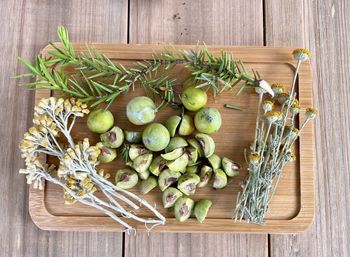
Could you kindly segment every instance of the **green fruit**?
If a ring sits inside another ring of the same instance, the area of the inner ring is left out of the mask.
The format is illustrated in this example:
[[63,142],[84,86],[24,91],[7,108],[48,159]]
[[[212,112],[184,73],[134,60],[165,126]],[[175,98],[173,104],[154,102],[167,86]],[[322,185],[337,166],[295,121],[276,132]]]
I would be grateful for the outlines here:
[[215,143],[212,137],[206,134],[201,133],[197,133],[195,137],[198,141],[201,146],[205,157],[208,158],[215,152]]
[[127,118],[128,118],[130,122],[136,125],[143,125],[152,122],[155,118],[157,110],[155,105],[153,101],[149,98],[144,96],[140,96],[134,98],[128,102],[126,109]]
[[149,176],[147,179],[142,181],[140,187],[140,193],[142,194],[146,194],[150,192],[152,190],[158,185],[157,178],[153,176]]
[[154,123],[147,126],[142,135],[142,139],[144,144],[149,150],[154,151],[160,151],[166,148],[168,145],[170,141],[170,136],[169,132],[166,128],[166,127],[159,123]]
[[149,178],[150,174],[149,170],[144,170],[146,171],[140,172],[138,174],[141,180],[147,180]]
[[154,158],[149,168],[149,170],[153,175],[158,176],[159,176],[160,172],[166,167],[166,160],[165,160],[160,156],[156,156],[158,157]]
[[198,221],[201,223],[204,221],[210,208],[212,205],[212,201],[204,199],[205,200],[200,200],[195,203],[194,212],[194,214]]
[[225,187],[227,184],[227,178],[226,174],[223,170],[219,169],[218,169],[214,171],[214,177],[213,188],[217,189],[221,189]]
[[149,150],[145,148],[145,147],[141,145],[137,145],[133,144],[134,145],[130,145],[129,152],[129,157],[132,161],[133,160],[138,157],[138,156],[143,155],[150,152],[149,151]]
[[117,157],[117,153],[115,149],[109,148],[105,146],[100,142],[95,145],[101,150],[99,157],[98,155],[98,161],[99,159],[100,163],[108,163],[112,161]]
[[209,182],[212,176],[213,172],[212,168],[206,165],[201,168],[201,171],[199,175],[200,177],[200,182],[198,183],[198,187],[205,187]]
[[222,160],[222,165],[223,169],[228,177],[233,177],[238,175],[241,168],[240,165],[233,161],[228,158],[224,157]]
[[203,157],[204,155],[204,153],[202,147],[198,141],[194,138],[191,138],[186,141],[191,145],[191,146],[197,150],[198,156],[199,157]]
[[218,155],[214,154],[212,154],[208,159],[208,160],[210,164],[214,170],[219,169],[221,166],[221,159]]
[[114,120],[113,114],[110,111],[102,109],[94,109],[89,115],[87,120],[87,124],[88,128],[91,132],[98,133],[104,133],[106,132],[113,126]]
[[169,117],[165,123],[165,127],[167,128],[169,132],[171,137],[175,136],[177,128],[181,121],[181,117],[176,115]]
[[199,169],[197,165],[193,165],[195,166],[188,166],[186,167],[186,171],[184,172],[189,173],[198,173]]
[[193,122],[193,118],[190,116],[186,114],[185,113],[182,117],[182,118],[179,129],[179,135],[183,136],[187,136],[192,134],[195,129]]
[[177,187],[180,191],[186,195],[193,195],[195,192],[197,184],[200,182],[200,177],[196,174],[192,173],[188,173],[183,175],[179,178]]
[[138,180],[138,176],[136,172],[130,169],[120,169],[118,170],[117,170],[115,178],[116,186],[121,188],[124,189],[129,189],[133,187],[137,184]]
[[221,116],[219,111],[215,108],[211,108],[207,107],[209,108],[203,108],[196,113],[194,121],[195,122],[195,126],[198,131],[203,133],[210,134],[214,133],[220,129],[222,122]]
[[194,87],[196,86],[192,86],[187,88],[182,92],[180,99],[187,110],[192,111],[196,111],[205,106],[207,102],[207,96],[206,92],[199,88]]
[[161,157],[164,159],[169,161],[174,160],[178,158],[184,153],[184,149],[182,148],[177,148],[172,151],[164,154],[161,154]]
[[181,175],[181,173],[176,171],[172,171],[169,169],[163,170],[160,174],[158,178],[158,182],[159,188],[163,191],[177,181],[178,179]]
[[174,206],[176,201],[179,200],[177,199],[183,195],[178,189],[173,187],[169,187],[163,192],[162,199],[163,204],[164,208],[170,208]]
[[188,155],[185,153],[178,158],[172,161],[169,161],[167,164],[167,165],[170,170],[180,172],[185,170],[187,165],[189,161]]
[[171,138],[169,143],[167,147],[165,148],[165,152],[167,153],[172,151],[177,148],[183,148],[187,146],[188,146],[188,144],[186,140],[184,138],[180,137],[175,137]]
[[193,147],[188,147],[186,150],[187,155],[188,153],[189,161],[187,165],[190,166],[195,165],[197,164],[198,154],[197,150]]
[[175,216],[178,221],[182,222],[186,220],[190,217],[194,205],[194,201],[191,199],[187,197],[181,197],[176,201],[174,210]]
[[125,140],[131,143],[138,143],[142,142],[142,132],[126,131],[124,133],[125,136]]
[[117,148],[121,146],[124,140],[124,134],[122,130],[118,127],[113,127],[112,129],[107,132],[100,135],[100,138],[103,144],[108,147],[113,148]]
[[133,169],[139,173],[143,173],[143,172],[147,171],[152,161],[153,155],[152,153],[146,153],[148,154],[141,155],[135,158],[132,163],[127,163],[127,165],[132,167]]

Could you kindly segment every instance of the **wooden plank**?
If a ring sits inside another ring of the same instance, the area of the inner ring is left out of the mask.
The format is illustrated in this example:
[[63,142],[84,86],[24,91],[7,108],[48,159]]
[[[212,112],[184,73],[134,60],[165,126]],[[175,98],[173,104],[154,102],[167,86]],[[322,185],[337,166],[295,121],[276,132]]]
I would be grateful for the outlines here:
[[[320,109],[320,117],[315,121],[316,163],[316,196],[317,200],[315,222],[306,233],[292,236],[281,236],[271,235],[271,256],[350,256],[349,244],[350,238],[350,218],[348,214],[350,210],[350,176],[348,171],[350,167],[349,158],[350,154],[349,115],[349,106],[350,96],[348,89],[350,63],[347,56],[350,50],[350,37],[348,32],[350,25],[350,20],[348,14],[350,10],[350,5],[349,1],[284,1],[266,0],[266,36],[268,45],[309,46],[313,54],[312,61],[314,82],[313,93],[315,106]],[[287,27],[282,25],[288,23]]]
[[[162,208],[158,209],[167,219],[167,223],[163,226],[157,227],[154,231],[203,232],[227,232],[227,231],[264,233],[268,232],[283,233],[300,231],[308,227],[313,217],[314,202],[313,197],[312,155],[312,130],[309,125],[302,135],[295,154],[300,158],[300,162],[290,163],[286,167],[275,195],[270,204],[270,210],[267,214],[265,226],[256,226],[244,223],[232,223],[232,211],[234,207],[234,200],[240,188],[239,183],[246,175],[247,168],[244,161],[243,148],[247,148],[253,137],[257,105],[257,95],[246,91],[233,101],[244,108],[245,112],[233,112],[224,107],[224,104],[232,102],[233,92],[225,92],[216,98],[209,94],[208,106],[216,107],[220,111],[223,121],[220,132],[212,135],[216,143],[216,153],[220,156],[226,156],[243,165],[243,172],[232,180],[226,188],[217,192],[210,187],[198,189],[192,199],[210,198],[215,204],[209,213],[206,222],[199,224],[194,218],[183,224],[175,221],[172,213]],[[101,214],[98,210],[80,204],[64,205],[61,188],[49,183],[44,191],[30,190],[30,212],[35,223],[41,228],[51,230],[97,230],[112,231],[124,229],[111,219]],[[244,60],[247,67],[258,70],[263,78],[271,82],[289,83],[293,73],[292,64],[295,62],[291,54],[292,48],[287,48],[208,46],[209,51],[216,56],[220,56],[222,50],[235,54],[235,58]],[[140,58],[145,59],[151,58],[153,53],[163,49],[162,45],[134,45],[94,44],[94,48],[117,63],[122,61],[124,65],[131,65]],[[125,114],[125,107],[128,101],[137,95],[144,95],[143,89],[135,86],[135,90],[126,95],[119,96],[110,109],[117,119],[117,124],[121,129],[138,130],[143,128],[131,125]],[[300,105],[311,105],[311,82],[310,65],[307,63],[302,66],[298,83]],[[72,132],[73,139],[78,140],[88,137],[91,143],[95,144],[100,140],[98,135],[88,131],[85,119],[78,119]],[[139,196],[150,203],[162,206],[160,190],[154,190],[148,194]],[[111,163],[99,166],[114,177],[115,170],[125,166],[120,157]],[[180,64],[170,75],[182,82],[188,75],[189,71]],[[156,122],[163,122],[171,115],[178,114],[178,110],[167,108],[157,113]],[[140,216],[146,217],[152,215],[145,207],[135,212]],[[86,45],[76,43],[73,48],[86,52]],[[175,45],[180,49],[191,49],[197,46]],[[49,96],[49,91],[45,97],[42,91],[37,91],[38,99]],[[139,195],[139,187],[136,186],[129,191]],[[137,228],[142,230],[146,229],[144,225],[137,223]],[[49,46],[43,50],[44,54],[53,49]],[[301,114],[300,123],[305,119]],[[53,162],[54,157],[48,160]]]
[[[248,5],[246,1],[212,0],[191,1],[181,0],[166,0],[158,1],[136,0],[131,2],[130,9],[130,43],[160,43],[187,44],[195,44],[199,41],[204,41],[208,44],[235,45],[263,45],[263,20],[262,1],[258,0],[250,1]],[[267,235],[254,236],[229,234],[225,235],[200,235],[178,234],[154,235],[148,237],[145,233],[140,233],[135,236],[125,236],[126,256],[142,256],[146,254],[153,256],[228,256],[227,249],[231,249],[230,256],[267,256]],[[242,242],[246,242],[247,247],[235,248]],[[141,252],[137,249],[148,249]]]
[[70,30],[72,40],[126,43],[127,39],[127,1],[114,1],[110,0],[96,1],[24,1],[16,0],[14,1],[2,1],[0,8],[0,38],[1,57],[0,68],[1,72],[0,81],[0,105],[1,109],[0,118],[0,147],[2,151],[0,157],[1,170],[0,191],[0,208],[2,212],[0,226],[0,242],[1,256],[117,256],[122,254],[122,234],[118,233],[48,232],[39,230],[33,223],[28,213],[28,187],[23,176],[16,172],[24,165],[20,158],[18,143],[24,133],[31,124],[34,93],[15,86],[16,81],[9,76],[26,71],[15,58],[19,55],[31,60],[46,45],[49,40],[56,40],[55,32],[57,25],[64,25]]

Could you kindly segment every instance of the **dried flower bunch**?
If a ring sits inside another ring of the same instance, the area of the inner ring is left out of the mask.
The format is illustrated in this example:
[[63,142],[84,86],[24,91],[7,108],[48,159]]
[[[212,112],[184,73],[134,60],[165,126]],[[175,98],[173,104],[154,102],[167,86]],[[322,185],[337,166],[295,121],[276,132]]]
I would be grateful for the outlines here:
[[[103,170],[98,170],[98,157],[100,153],[100,149],[95,146],[91,146],[87,138],[75,144],[70,134],[77,117],[82,117],[89,112],[87,105],[73,98],[67,99],[50,97],[52,98],[42,99],[34,109],[33,125],[25,135],[20,144],[20,149],[26,164],[26,168],[20,170],[20,173],[26,174],[28,184],[33,184],[35,188],[44,189],[45,180],[56,184],[63,188],[65,203],[73,203],[77,201],[83,204],[94,207],[107,215],[125,227],[128,231],[133,230],[133,227],[127,223],[126,219],[131,219],[153,226],[160,225],[165,223],[165,218],[152,206],[147,202],[134,194],[116,186],[108,180],[109,174],[105,174]],[[149,218],[145,219],[137,216],[133,210],[137,210],[142,206],[146,207],[155,215],[155,219]],[[40,157],[43,154],[53,156],[58,158],[60,163],[58,169],[53,165],[43,163]],[[98,190],[103,193],[107,200],[103,200],[93,193]],[[65,137],[66,143],[62,143],[61,134]]]
[[317,116],[317,110],[313,108],[307,108],[305,118],[299,129],[296,126],[295,120],[300,111],[300,106],[296,97],[295,86],[299,69],[302,62],[309,60],[310,56],[310,52],[306,49],[297,49],[293,51],[293,55],[296,61],[296,67],[290,92],[286,94],[284,86],[278,83],[270,85],[273,92],[265,101],[264,98],[268,93],[266,88],[258,87],[255,91],[259,94],[258,112],[256,121],[255,136],[250,149],[251,152],[247,160],[249,173],[242,186],[242,190],[237,197],[236,207],[233,215],[235,220],[243,220],[254,223],[262,224],[270,201],[278,184],[283,168],[288,162],[297,160],[293,153],[292,148],[306,124]]

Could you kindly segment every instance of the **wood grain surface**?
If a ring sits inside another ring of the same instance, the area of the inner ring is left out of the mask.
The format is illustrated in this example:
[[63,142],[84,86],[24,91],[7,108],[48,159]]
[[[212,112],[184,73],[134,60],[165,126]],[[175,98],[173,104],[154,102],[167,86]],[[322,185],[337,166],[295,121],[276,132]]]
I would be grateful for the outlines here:
[[[314,257],[349,256],[350,212],[350,180],[349,176],[350,164],[349,106],[350,96],[348,92],[350,39],[349,0],[334,1],[326,0],[247,1],[243,0],[197,1],[132,0],[128,1],[37,0],[7,1],[0,2],[0,61],[0,123],[1,170],[0,191],[0,207],[3,212],[0,224],[0,256],[183,256],[309,256]],[[61,24],[67,26],[73,39],[81,41],[110,42],[117,43],[130,41],[134,43],[162,42],[192,44],[204,39],[207,44],[259,45],[266,45],[309,46],[313,53],[314,94],[315,104],[320,110],[321,114],[315,124],[316,140],[315,162],[317,199],[316,221],[307,233],[288,236],[262,235],[227,234],[223,235],[213,234],[162,234],[126,236],[124,251],[122,237],[120,233],[45,232],[35,228],[28,214],[27,189],[23,176],[18,175],[17,170],[24,164],[17,161],[19,157],[17,145],[23,133],[31,125],[33,93],[16,87],[14,81],[8,78],[13,74],[23,72],[23,68],[14,57],[20,55],[30,59],[50,40],[55,40],[55,27]]]

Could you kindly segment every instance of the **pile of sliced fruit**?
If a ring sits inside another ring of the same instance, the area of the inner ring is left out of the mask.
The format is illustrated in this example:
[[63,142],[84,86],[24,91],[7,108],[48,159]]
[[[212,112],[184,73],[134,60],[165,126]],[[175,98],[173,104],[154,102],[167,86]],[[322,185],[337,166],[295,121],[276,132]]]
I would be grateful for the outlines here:
[[193,87],[188,87],[181,95],[181,101],[186,109],[194,113],[194,120],[191,115],[185,113],[169,117],[164,124],[156,123],[151,123],[155,118],[157,109],[152,99],[142,96],[133,98],[126,107],[126,113],[130,122],[136,125],[144,125],[150,123],[143,132],[125,131],[118,127],[111,128],[114,123],[113,115],[108,110],[95,110],[89,115],[88,126],[90,130],[100,134],[101,141],[97,145],[101,151],[99,158],[100,163],[108,163],[115,159],[117,155],[116,148],[123,146],[123,158],[127,167],[116,171],[115,181],[117,186],[124,189],[129,189],[137,185],[140,178],[141,180],[140,193],[146,194],[158,186],[163,193],[162,199],[164,208],[172,209],[177,220],[184,221],[188,219],[193,211],[200,223],[204,221],[212,202],[206,199],[195,202],[189,197],[195,194],[197,188],[201,188],[211,184],[214,189],[222,189],[228,184],[228,177],[237,176],[240,169],[238,164],[226,157],[222,158],[215,154],[215,143],[210,134],[215,133],[221,126],[221,114],[216,108],[206,107],[207,95],[203,90]]

